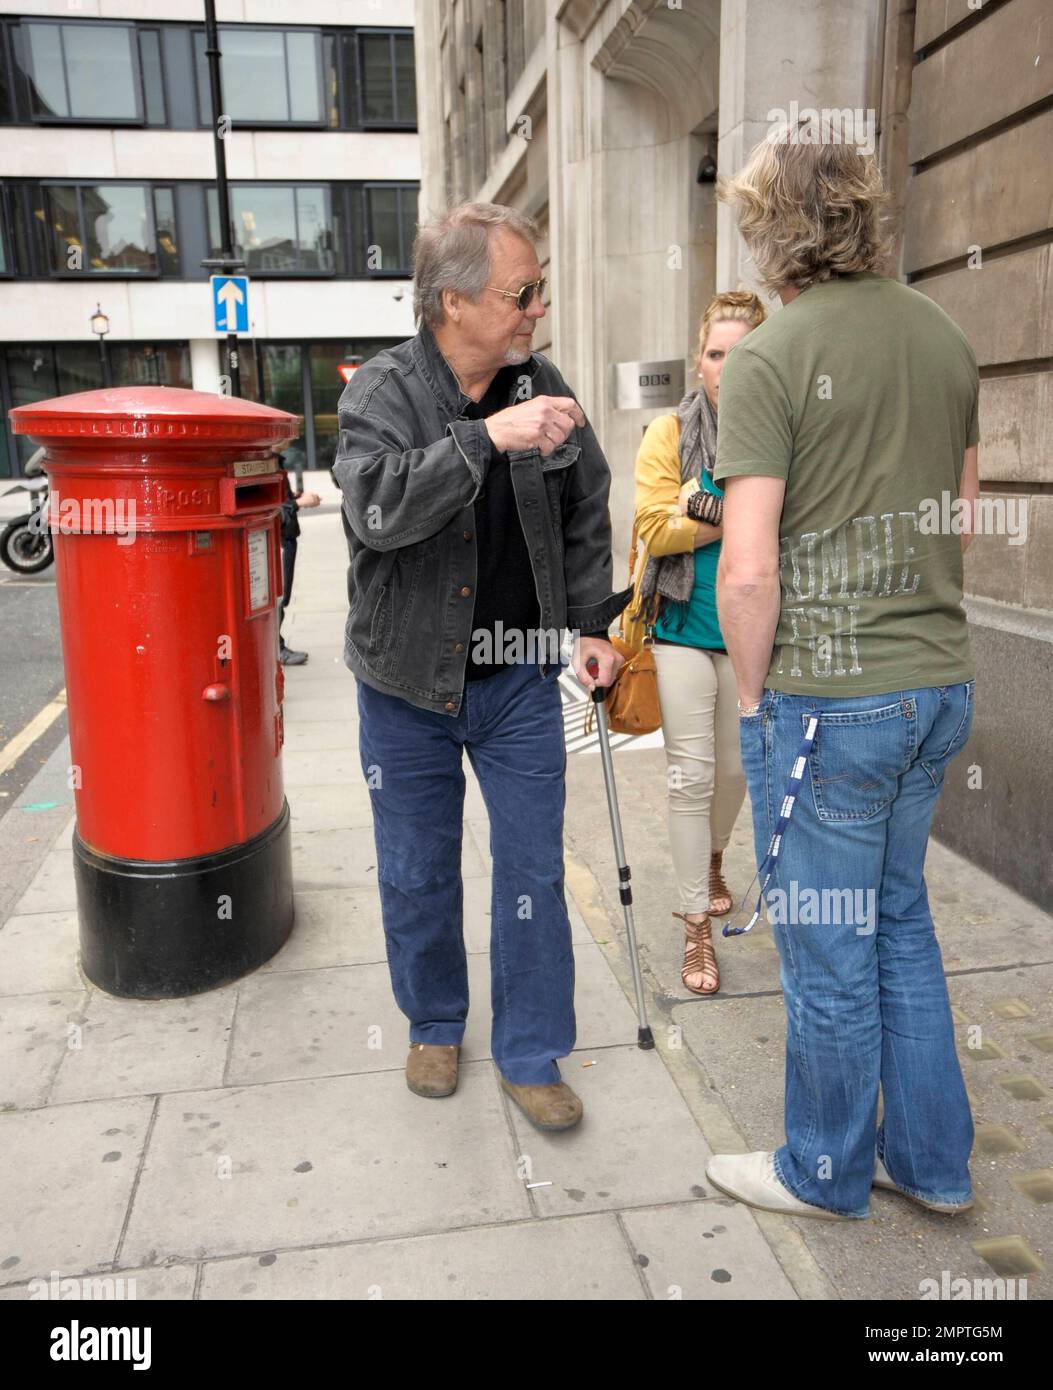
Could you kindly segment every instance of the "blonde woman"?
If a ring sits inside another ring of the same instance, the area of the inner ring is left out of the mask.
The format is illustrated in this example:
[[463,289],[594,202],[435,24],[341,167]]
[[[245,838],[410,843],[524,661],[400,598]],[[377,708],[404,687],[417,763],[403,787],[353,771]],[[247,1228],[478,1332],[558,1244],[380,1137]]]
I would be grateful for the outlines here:
[[722,531],[722,490],[713,480],[720,378],[728,352],[765,318],[764,306],[753,292],[737,291],[716,296],[707,307],[700,328],[697,369],[700,385],[682,400],[676,413],[660,417],[649,424],[636,460],[636,527],[648,554],[639,587],[639,608],[649,612],[657,599],[654,649],[668,771],[669,835],[681,910],[672,914],[684,923],[687,941],[681,979],[693,994],[714,994],[719,988],[719,972],[711,934],[711,916],[725,916],[734,905],[722,872],[722,856],[746,793],[739,752],[736,681],[717,618],[715,583]]

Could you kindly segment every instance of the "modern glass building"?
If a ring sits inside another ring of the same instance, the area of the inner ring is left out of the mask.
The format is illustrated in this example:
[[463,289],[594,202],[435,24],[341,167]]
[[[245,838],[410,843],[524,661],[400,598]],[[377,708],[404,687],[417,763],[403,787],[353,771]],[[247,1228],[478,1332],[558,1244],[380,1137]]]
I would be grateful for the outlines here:
[[[104,20],[67,6],[0,2],[0,472],[17,475],[32,446],[11,436],[6,415],[14,405],[105,384],[147,383],[221,390],[221,334],[215,331],[205,260],[221,251],[203,9],[198,0],[128,0],[107,5]],[[224,106],[218,125],[225,140],[235,243],[250,278],[250,329],[242,344],[243,393],[305,417],[293,459],[304,467],[328,467],[334,451],[341,364],[413,334],[408,284],[419,180],[412,0],[300,0],[293,24],[274,24],[275,7],[266,0],[243,0],[231,24],[219,4]],[[110,323],[103,347],[90,324],[97,307]]]

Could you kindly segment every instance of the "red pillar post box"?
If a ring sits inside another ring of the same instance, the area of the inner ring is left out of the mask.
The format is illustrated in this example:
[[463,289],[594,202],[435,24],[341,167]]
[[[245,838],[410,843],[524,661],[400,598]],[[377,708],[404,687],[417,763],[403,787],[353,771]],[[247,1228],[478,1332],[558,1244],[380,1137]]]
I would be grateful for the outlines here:
[[283,671],[277,659],[277,606],[282,592],[279,511],[285,483],[271,449],[298,435],[297,416],[246,401],[171,387],[92,390],[12,410],[13,429],[46,448],[77,819],[74,843],[82,964],[87,977],[110,993],[132,997],[176,997],[210,989],[257,967],[278,950],[291,930],[293,915],[289,815],[281,775]]

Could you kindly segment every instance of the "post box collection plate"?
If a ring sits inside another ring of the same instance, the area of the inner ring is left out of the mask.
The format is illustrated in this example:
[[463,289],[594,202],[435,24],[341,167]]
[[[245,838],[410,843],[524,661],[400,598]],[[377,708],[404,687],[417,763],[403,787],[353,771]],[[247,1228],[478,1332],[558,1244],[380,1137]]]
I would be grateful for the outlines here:
[[270,603],[271,593],[269,556],[269,531],[265,529],[254,529],[247,533],[246,544],[249,586],[249,605],[252,612],[266,607]]

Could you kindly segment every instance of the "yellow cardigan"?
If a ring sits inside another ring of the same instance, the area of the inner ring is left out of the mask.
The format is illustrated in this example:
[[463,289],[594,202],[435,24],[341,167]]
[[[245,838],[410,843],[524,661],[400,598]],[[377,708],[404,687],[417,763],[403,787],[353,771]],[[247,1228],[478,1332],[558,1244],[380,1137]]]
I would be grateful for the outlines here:
[[648,426],[637,455],[635,467],[635,527],[644,546],[651,555],[662,556],[693,551],[699,523],[679,513],[678,504],[682,484],[679,450],[680,424],[676,414],[657,417]]
[[631,582],[634,588],[633,598],[622,617],[622,637],[631,647],[638,648],[643,642],[643,622],[629,617],[638,607],[639,588],[648,554],[661,556],[694,551],[699,523],[679,513],[678,504],[682,484],[679,450],[680,424],[675,413],[658,417],[649,424],[640,446],[635,463],[635,502],[634,531],[644,546]]

